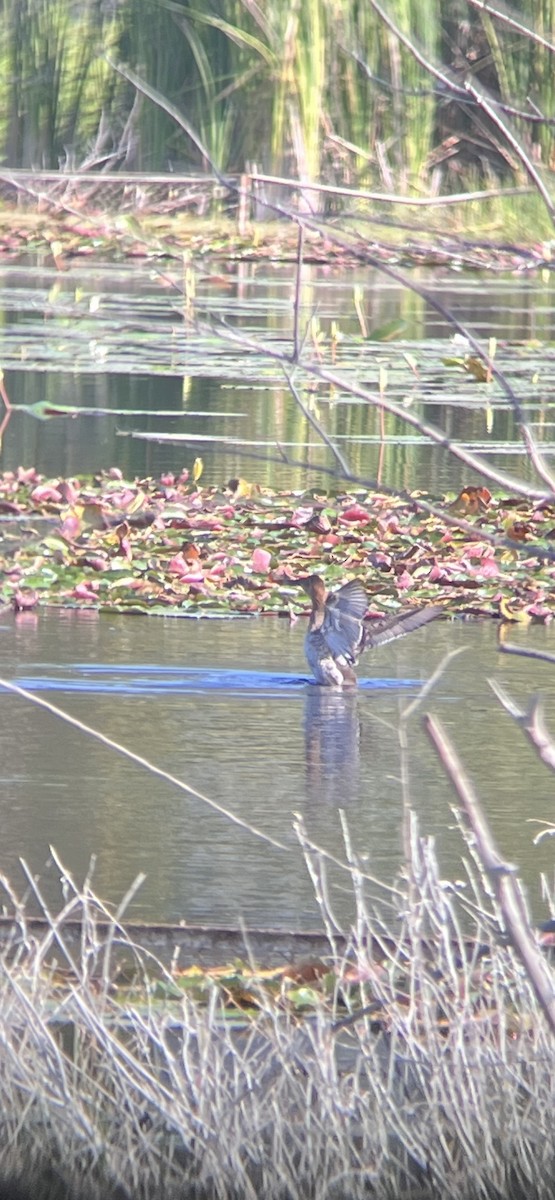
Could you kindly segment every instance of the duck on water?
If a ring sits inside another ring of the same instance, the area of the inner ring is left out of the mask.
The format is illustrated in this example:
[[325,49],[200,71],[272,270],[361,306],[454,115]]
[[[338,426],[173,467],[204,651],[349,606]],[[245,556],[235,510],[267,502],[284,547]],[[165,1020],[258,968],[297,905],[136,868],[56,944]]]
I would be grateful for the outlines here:
[[384,644],[417,629],[438,617],[443,610],[440,605],[431,605],[419,610],[409,609],[365,624],[364,619],[368,606],[367,594],[360,580],[352,580],[334,592],[328,592],[321,577],[313,574],[297,581],[311,599],[312,607],[308,629],[305,639],[305,655],[318,684],[340,688],[357,686],[357,679],[354,668],[362,651]]

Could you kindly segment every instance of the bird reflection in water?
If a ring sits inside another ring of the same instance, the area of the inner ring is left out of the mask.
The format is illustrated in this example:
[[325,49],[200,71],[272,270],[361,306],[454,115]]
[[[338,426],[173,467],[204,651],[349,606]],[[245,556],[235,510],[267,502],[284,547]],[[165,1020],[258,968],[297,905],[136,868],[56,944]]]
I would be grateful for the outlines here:
[[428,606],[422,609],[407,609],[372,621],[366,620],[367,594],[360,579],[351,580],[334,592],[329,592],[320,576],[316,574],[298,579],[299,584],[312,600],[312,606],[305,642],[305,654],[317,684],[307,687],[305,713],[305,740],[308,797],[320,803],[326,802],[341,806],[347,805],[358,797],[360,742],[360,724],[357,707],[355,666],[362,651],[387,643],[419,628],[443,614],[441,606]]
[[353,688],[347,690],[309,685],[306,690],[304,717],[305,753],[307,780],[307,797],[311,802],[346,807],[359,799],[360,722],[358,713],[357,694]]

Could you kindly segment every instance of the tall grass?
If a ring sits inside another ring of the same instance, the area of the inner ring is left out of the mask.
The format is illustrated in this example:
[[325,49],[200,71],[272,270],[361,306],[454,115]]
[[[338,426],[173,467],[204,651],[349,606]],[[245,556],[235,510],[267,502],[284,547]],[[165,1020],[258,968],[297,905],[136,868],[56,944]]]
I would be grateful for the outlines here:
[[[453,69],[458,79],[476,79],[493,98],[525,108],[530,97],[540,113],[552,114],[555,92],[552,49],[527,34],[527,26],[548,39],[555,24],[555,0],[523,0],[520,30],[462,0],[456,8],[445,0],[390,0],[385,9],[347,0],[269,0],[262,6],[251,0],[216,0],[197,6],[173,0],[123,0],[117,7],[104,10],[93,0],[74,6],[65,0],[4,0],[0,42],[0,143],[9,165],[50,167],[69,154],[87,160],[102,127],[106,146],[115,147],[135,98],[132,90],[111,74],[104,51],[124,61],[182,111],[222,171],[242,171],[252,161],[268,172],[409,191],[461,183],[470,168],[488,180],[512,170],[513,156],[502,146],[503,136],[482,113],[439,91],[425,63]],[[129,165],[148,170],[202,165],[199,153],[155,106],[144,102],[130,146],[123,149]],[[512,117],[516,134],[551,166],[552,129]]]
[[[108,937],[97,925],[107,912],[86,884],[82,892],[66,877],[66,906],[62,914],[49,915],[43,936],[27,924],[24,907],[4,880],[10,906],[18,911],[11,944],[2,953],[0,984],[2,1067],[0,1074],[0,1174],[16,1174],[31,1184],[34,1200],[49,1196],[52,1177],[81,1196],[140,1200],[155,1196],[240,1197],[298,1200],[314,1197],[360,1200],[372,1195],[457,1200],[499,1195],[531,1200],[550,1194],[554,1165],[555,1048],[532,989],[509,948],[496,938],[497,919],[490,906],[488,885],[470,876],[471,897],[466,911],[440,880],[432,846],[419,838],[413,825],[406,887],[398,893],[388,929],[365,897],[359,868],[351,870],[356,918],[346,954],[336,953],[331,920],[329,967],[336,981],[332,997],[315,1003],[301,1021],[288,1007],[286,987],[281,1002],[267,992],[262,979],[253,984],[258,1014],[230,1019],[229,1005],[215,984],[203,1008],[189,1000],[162,1002],[168,973],[132,943],[116,920]],[[113,967],[122,954],[135,964],[139,988],[135,1002],[113,987]],[[65,916],[83,920],[80,954],[64,933]],[[319,877],[319,855],[299,830],[311,873]]]
[[[517,97],[530,99],[545,116],[552,116],[555,105],[555,79],[553,51],[539,39],[553,42],[555,27],[555,0],[540,0],[536,5],[529,1],[521,6],[517,15],[525,29],[530,28],[539,36],[538,41],[528,37],[524,31],[513,30],[507,31],[497,25],[489,13],[480,10],[476,17],[479,22],[488,46],[501,98],[508,104]],[[524,121],[519,126],[521,135],[534,144],[545,165],[553,168],[555,161],[553,150],[553,134],[551,126],[539,124],[528,127]],[[528,102],[520,107],[530,109]]]
[[46,169],[56,168],[67,159],[71,163],[74,153],[82,155],[95,138],[104,107],[119,89],[108,66],[98,54],[104,48],[113,51],[122,32],[122,25],[114,15],[101,16],[97,5],[90,0],[78,6],[68,4],[65,0],[4,0],[0,29],[0,121],[2,152],[10,166],[29,166]]

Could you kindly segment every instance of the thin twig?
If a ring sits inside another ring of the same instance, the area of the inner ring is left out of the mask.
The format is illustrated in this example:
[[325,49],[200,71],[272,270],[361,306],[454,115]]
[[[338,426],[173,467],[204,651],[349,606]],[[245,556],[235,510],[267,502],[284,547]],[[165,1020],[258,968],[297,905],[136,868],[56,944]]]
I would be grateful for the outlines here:
[[407,722],[419,706],[420,707],[429,694],[444,674],[447,667],[453,659],[465,652],[469,648],[461,646],[450,651],[445,654],[434,670],[432,674],[425,682],[414,699],[402,710],[401,717],[403,722]]
[[497,111],[497,107],[486,93],[470,80],[466,80],[464,85],[467,91],[473,98],[478,107],[482,110],[502,134],[520,161],[524,169],[544,201],[545,206],[553,221],[555,217],[555,208],[549,192],[532,160],[508,125],[503,114]]
[[289,851],[287,846],[245,821],[234,813],[176,777],[97,730],[74,717],[49,701],[3,678],[0,678],[1,687],[42,708],[89,736],[155,775],[165,780],[194,798],[199,800],[224,817],[266,843],[278,849]]
[[[344,377],[315,362],[303,360],[300,365],[305,372],[341,390],[346,390],[350,395],[364,400],[375,408],[381,408],[410,426],[461,461],[485,479],[531,498],[545,500],[552,499],[555,492],[555,483],[548,474],[548,491],[535,488],[492,468],[476,455],[462,447],[442,430],[422,420],[409,410],[387,399],[384,394],[377,394],[360,384],[347,383]],[[496,378],[502,385],[512,404],[520,415],[519,426],[526,426],[519,399],[504,375],[484,352],[477,341],[469,331],[423,288],[406,280],[402,274],[382,263],[380,270],[417,293],[457,329]],[[244,336],[223,321],[209,327],[213,335],[216,331],[227,340],[259,353],[268,359],[287,365],[288,359],[286,354],[254,338]],[[532,451],[527,443],[527,450],[533,462]],[[197,324],[196,328],[202,331],[202,324]],[[530,435],[526,440],[534,442]]]
[[551,664],[555,664],[555,655],[548,652],[535,649],[515,646],[508,643],[499,642],[497,649],[500,653],[533,659],[546,662]]
[[303,225],[299,225],[298,230],[298,239],[296,268],[294,301],[293,320],[293,361],[296,363],[299,359],[301,346],[300,331],[300,313],[303,258],[305,230]]
[[[295,178],[252,171],[250,177],[253,182],[270,184],[296,191],[304,190],[331,196],[366,200],[370,202],[413,208],[434,208],[449,207],[453,205],[484,201],[502,197],[534,194],[535,189],[528,185],[511,188],[486,189],[440,196],[418,197],[380,191],[373,191],[321,183],[313,180],[306,181]],[[361,213],[356,213],[357,219],[361,219]]]
[[489,828],[478,797],[454,748],[440,722],[428,714],[424,722],[425,729],[454,788],[462,806],[473,837],[475,850],[490,885],[495,895],[511,943],[523,964],[531,984],[552,1031],[555,1032],[555,984],[553,975],[543,958],[530,920],[521,886],[515,876],[515,868],[501,857]]
[[321,424],[314,414],[304,402],[291,376],[285,369],[285,373],[290,390],[298,406],[309,423],[324,443],[330,450],[335,459],[342,474],[346,478],[355,478],[352,469],[343,455],[332,439],[326,432]]
[[502,705],[523,731],[543,763],[555,772],[555,743],[550,736],[545,725],[541,699],[538,695],[531,697],[526,710],[522,709],[511,699],[506,692],[495,680],[489,679],[489,684]]
[[468,0],[468,3],[473,7],[478,9],[495,18],[529,40],[537,43],[552,53],[555,53],[555,44],[544,37],[521,19],[517,20],[514,16],[509,15],[507,11],[493,5],[491,0]]

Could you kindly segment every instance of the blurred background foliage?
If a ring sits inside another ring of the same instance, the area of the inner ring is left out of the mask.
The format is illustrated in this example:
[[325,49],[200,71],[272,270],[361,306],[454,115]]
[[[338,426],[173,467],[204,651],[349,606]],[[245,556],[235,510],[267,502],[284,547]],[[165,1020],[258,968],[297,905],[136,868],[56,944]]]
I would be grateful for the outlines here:
[[[527,29],[547,39],[555,26],[555,0],[522,0],[512,26],[464,0],[391,0],[383,12],[375,0],[195,0],[27,0],[1,0],[0,141],[3,166],[38,169],[124,169],[144,172],[206,170],[201,152],[162,109],[143,97],[110,64],[122,62],[179,108],[220,170],[232,173],[255,165],[262,171],[356,187],[379,187],[403,192],[448,193],[467,187],[522,181],[523,168],[499,128],[480,107],[453,97],[410,50],[413,43],[425,60],[448,72],[460,85],[469,78],[495,100],[535,114],[553,115],[555,80],[552,49]],[[511,114],[511,129],[533,161],[549,169],[553,164],[552,126],[540,121],[534,124]]]

